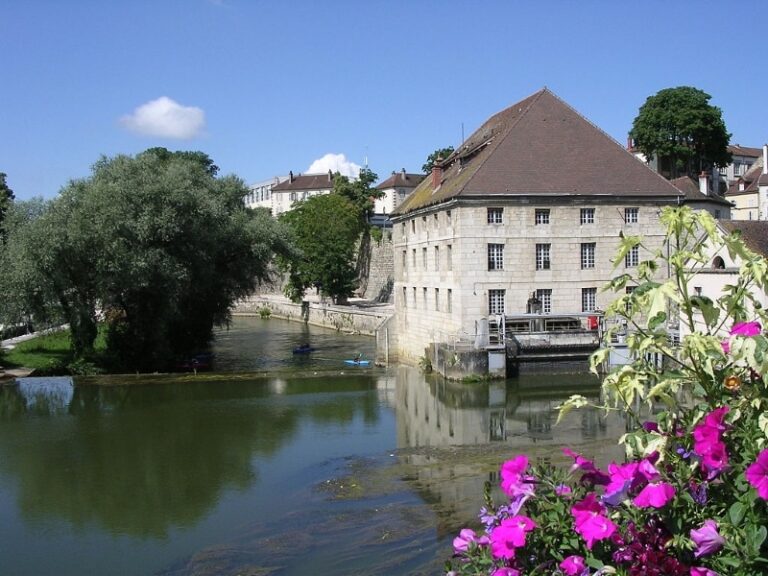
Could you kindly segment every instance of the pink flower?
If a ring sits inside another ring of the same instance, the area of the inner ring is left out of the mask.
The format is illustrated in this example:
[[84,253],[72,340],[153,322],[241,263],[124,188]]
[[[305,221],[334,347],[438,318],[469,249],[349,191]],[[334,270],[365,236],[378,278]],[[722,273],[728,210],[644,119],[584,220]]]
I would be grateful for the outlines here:
[[719,574],[707,568],[703,567],[691,567],[690,572],[690,576],[719,576]]
[[665,482],[658,482],[656,483],[650,483],[644,487],[638,495],[634,498],[633,503],[637,506],[643,508],[650,507],[661,508],[667,504],[675,495],[676,491],[673,486]]
[[528,464],[527,456],[521,455],[503,463],[501,470],[501,489],[511,498],[521,495],[527,497],[532,496],[534,491],[533,485],[534,477],[525,474]]
[[747,480],[756,490],[759,496],[764,500],[768,500],[768,449],[764,449],[758,456],[755,462],[748,467],[745,472],[745,476]]
[[616,525],[608,518],[604,514],[605,508],[597,501],[594,493],[589,493],[582,501],[578,502],[572,506],[571,512],[575,520],[575,530],[586,540],[587,548],[591,550],[593,543],[598,540],[609,538],[616,530]]
[[459,536],[453,539],[454,553],[459,554],[466,553],[472,543],[478,543],[478,539],[474,530],[466,528],[461,530]]
[[559,565],[560,570],[567,576],[578,576],[583,573],[586,568],[585,558],[577,555],[572,555],[565,558]]
[[501,567],[503,568],[498,568],[491,573],[491,576],[520,576],[520,572],[515,569],[507,567]]
[[735,324],[729,333],[729,339],[721,342],[721,345],[725,354],[730,354],[730,337],[736,336],[749,337],[760,335],[762,330],[760,322],[744,322]]
[[563,497],[572,495],[572,488],[565,484],[560,484],[555,487],[555,495]]
[[714,520],[709,519],[704,521],[703,525],[697,530],[690,530],[690,536],[697,547],[694,556],[697,558],[717,552],[723,547],[725,540],[719,533],[717,524]]
[[722,441],[722,434],[729,428],[724,422],[725,415],[729,409],[726,405],[709,413],[702,422],[695,427],[693,432],[694,442],[693,452],[701,458],[702,467],[710,479],[715,477],[728,467],[728,456],[725,444]]
[[569,448],[564,448],[562,453],[574,459],[574,463],[571,468],[571,472],[578,470],[583,471],[582,481],[597,485],[605,485],[609,483],[609,477],[603,472],[595,466],[594,462],[583,457]]
[[537,525],[531,519],[525,516],[518,515],[513,517],[504,519],[491,533],[491,550],[494,558],[505,558],[509,559],[514,558],[516,549],[525,545],[526,534],[534,529]]

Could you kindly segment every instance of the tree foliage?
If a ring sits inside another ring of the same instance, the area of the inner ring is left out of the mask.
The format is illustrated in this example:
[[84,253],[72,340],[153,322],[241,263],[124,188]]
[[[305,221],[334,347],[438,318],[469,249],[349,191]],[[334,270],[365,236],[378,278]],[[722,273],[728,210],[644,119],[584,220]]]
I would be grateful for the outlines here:
[[372,186],[379,176],[366,167],[360,170],[359,178],[353,180],[338,173],[334,174],[333,187],[333,192],[347,198],[356,208],[360,217],[362,222],[367,223],[367,216],[373,211],[375,200],[383,196],[383,192]]
[[4,229],[3,222],[12,202],[15,197],[13,192],[7,184],[6,179],[7,175],[0,171],[0,241],[2,241],[4,234]]
[[727,149],[730,137],[723,120],[721,110],[709,103],[710,95],[694,87],[684,86],[662,90],[647,99],[640,109],[630,133],[636,148],[649,159],[656,157],[671,178],[682,174],[695,177],[703,170],[707,170],[714,166],[723,167],[731,162],[731,156]]
[[357,273],[355,267],[355,253],[357,242],[363,227],[361,217],[360,207],[347,197],[337,192],[325,195],[312,197],[296,205],[294,209],[281,215],[281,221],[289,224],[296,245],[301,253],[299,257],[282,260],[282,268],[288,271],[289,277],[286,293],[293,301],[300,301],[307,288],[317,287],[322,294],[338,302],[351,295],[357,286]]
[[444,148],[438,149],[433,152],[427,157],[427,160],[424,165],[423,163],[422,170],[424,174],[430,174],[434,165],[438,158],[446,159],[454,152],[454,148],[451,146],[449,146]]
[[214,325],[227,321],[232,302],[247,295],[268,273],[268,264],[274,252],[288,254],[291,248],[281,226],[262,211],[248,211],[241,201],[248,187],[234,176],[215,178],[215,167],[206,154],[195,152],[169,152],[164,149],[151,149],[134,157],[120,156],[98,160],[89,178],[68,183],[59,196],[10,236],[7,256],[20,265],[20,274],[5,283],[39,298],[26,298],[22,305],[38,314],[59,313],[71,326],[75,357],[88,356],[94,342],[98,315],[102,314],[108,326],[108,349],[119,368],[134,370],[155,370],[208,344]]

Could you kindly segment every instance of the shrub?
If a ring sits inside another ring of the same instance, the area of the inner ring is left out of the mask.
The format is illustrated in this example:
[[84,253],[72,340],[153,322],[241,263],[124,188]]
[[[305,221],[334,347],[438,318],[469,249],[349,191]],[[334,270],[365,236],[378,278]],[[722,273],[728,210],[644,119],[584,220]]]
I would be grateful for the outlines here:
[[262,319],[266,319],[270,318],[272,313],[270,308],[264,306],[258,310],[258,314]]
[[[624,274],[608,286],[622,295],[607,309],[607,317],[626,321],[629,331],[627,343],[634,360],[603,377],[603,410],[621,410],[629,414],[633,427],[620,440],[626,450],[626,461],[610,463],[605,471],[584,456],[564,449],[574,462],[570,470],[531,465],[523,454],[506,461],[501,468],[501,489],[509,500],[498,506],[487,495],[479,530],[464,529],[454,541],[454,557],[447,568],[450,574],[508,576],[543,574],[582,576],[603,574],[712,576],[719,575],[754,576],[768,572],[768,448],[768,388],[761,375],[768,373],[768,339],[762,329],[768,318],[753,294],[765,290],[768,267],[764,258],[750,251],[736,234],[722,237],[710,215],[681,208],[662,211],[670,251],[652,252],[633,278]],[[696,274],[718,251],[726,251],[741,263],[738,279],[714,300],[688,291]],[[560,407],[561,415],[589,404],[585,398],[576,395]],[[591,368],[597,373],[610,351],[605,347],[591,357]],[[655,410],[654,420],[645,422],[635,407],[640,402]],[[683,332],[678,346],[669,337],[668,328],[679,323]],[[640,238],[624,238],[617,262],[629,245],[643,245]],[[669,279],[658,279],[658,271],[670,271]],[[636,286],[627,294],[625,286]]]

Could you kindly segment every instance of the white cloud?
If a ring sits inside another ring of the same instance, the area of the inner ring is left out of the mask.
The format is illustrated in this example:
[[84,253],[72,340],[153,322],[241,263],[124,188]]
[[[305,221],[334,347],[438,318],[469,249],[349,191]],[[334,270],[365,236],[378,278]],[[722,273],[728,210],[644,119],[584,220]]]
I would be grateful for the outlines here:
[[306,173],[323,173],[330,170],[352,178],[358,178],[361,167],[355,163],[347,159],[344,154],[338,154],[328,153],[321,158],[314,160],[308,169]]
[[177,139],[191,139],[200,135],[205,127],[205,112],[198,107],[184,106],[167,97],[163,96],[137,107],[132,114],[123,116],[120,120],[121,124],[131,131],[143,135],[154,136]]

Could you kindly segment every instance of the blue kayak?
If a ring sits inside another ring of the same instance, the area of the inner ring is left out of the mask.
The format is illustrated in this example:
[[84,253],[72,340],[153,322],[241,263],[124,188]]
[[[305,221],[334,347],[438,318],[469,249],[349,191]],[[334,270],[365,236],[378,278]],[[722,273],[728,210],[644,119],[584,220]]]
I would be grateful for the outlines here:
[[356,365],[365,366],[370,364],[370,360],[355,360],[347,359],[349,360],[344,360],[345,363],[351,365]]

